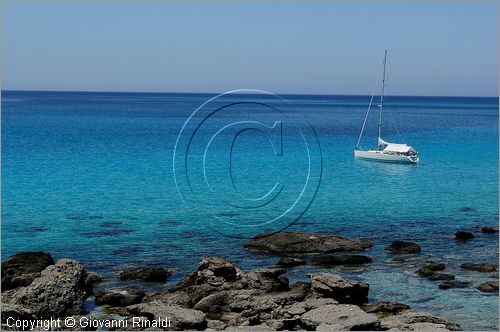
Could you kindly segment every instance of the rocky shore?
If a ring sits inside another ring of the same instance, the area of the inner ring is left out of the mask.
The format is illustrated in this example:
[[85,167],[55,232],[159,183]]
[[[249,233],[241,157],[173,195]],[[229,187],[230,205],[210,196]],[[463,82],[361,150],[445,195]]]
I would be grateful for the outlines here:
[[[195,271],[187,274],[175,285],[166,291],[145,293],[142,289],[120,288],[94,290],[94,286],[102,280],[99,275],[86,271],[78,261],[64,258],[55,262],[50,254],[41,252],[24,252],[12,256],[2,263],[2,329],[13,329],[7,322],[7,318],[30,320],[69,317],[83,318],[91,316],[84,309],[84,302],[90,300],[103,308],[100,321],[132,322],[133,317],[146,321],[158,321],[168,316],[172,324],[165,330],[221,330],[225,329],[266,330],[461,330],[460,324],[429,313],[416,311],[405,304],[386,301],[368,302],[369,285],[361,281],[348,279],[335,274],[323,272],[309,274],[308,279],[291,284],[287,277],[287,269],[306,264],[305,255],[313,255],[311,263],[318,266],[325,266],[370,264],[371,259],[363,255],[351,255],[346,252],[365,250],[373,245],[367,240],[320,234],[286,232],[272,235],[262,233],[244,245],[247,250],[273,254],[281,257],[276,266],[262,268],[247,272],[222,257],[209,256],[202,260]],[[144,282],[164,282],[170,275],[170,269],[158,267],[136,267],[122,270],[119,274],[121,280],[135,279]],[[421,267],[415,274],[420,277],[443,281],[441,289],[470,286],[454,280],[454,276],[446,272],[445,263],[433,262]],[[421,247],[414,243],[397,241],[387,247],[386,251],[395,255],[420,253]],[[480,273],[495,271],[497,267],[493,264],[464,262],[463,269],[476,271]],[[484,292],[498,292],[498,280],[487,280],[477,288]],[[100,326],[62,326],[62,330],[97,330]],[[109,330],[144,330],[131,324],[122,324],[118,329],[110,326]]]

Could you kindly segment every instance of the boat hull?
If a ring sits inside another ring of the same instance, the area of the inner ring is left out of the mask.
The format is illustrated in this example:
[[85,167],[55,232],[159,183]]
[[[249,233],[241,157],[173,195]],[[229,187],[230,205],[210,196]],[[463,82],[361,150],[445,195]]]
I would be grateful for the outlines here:
[[354,152],[355,158],[359,159],[379,162],[394,163],[411,164],[415,164],[419,162],[419,158],[417,154],[417,156],[410,156],[394,154],[388,154],[378,150],[355,150]]

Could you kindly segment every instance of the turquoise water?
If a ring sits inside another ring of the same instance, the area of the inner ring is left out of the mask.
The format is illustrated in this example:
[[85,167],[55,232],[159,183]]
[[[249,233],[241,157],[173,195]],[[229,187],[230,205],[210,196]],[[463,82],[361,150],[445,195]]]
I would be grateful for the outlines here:
[[[156,264],[175,268],[177,272],[167,287],[186,272],[193,270],[200,259],[209,254],[222,255],[247,269],[274,264],[278,258],[246,252],[241,248],[246,239],[226,236],[220,233],[247,236],[263,230],[277,230],[294,220],[264,224],[287,208],[303,187],[308,163],[298,131],[313,127],[321,147],[322,163],[321,174],[313,150],[312,185],[321,177],[321,184],[311,205],[301,218],[290,226],[291,230],[331,232],[347,236],[362,236],[373,241],[374,247],[367,252],[375,262],[364,269],[335,269],[331,271],[370,282],[370,299],[396,300],[455,319],[466,329],[498,329],[498,295],[480,293],[475,287],[485,280],[498,277],[498,273],[482,274],[462,271],[459,267],[462,262],[498,262],[498,235],[476,233],[477,237],[466,243],[458,243],[451,237],[457,229],[469,230],[478,225],[498,225],[498,98],[387,97],[383,136],[385,140],[411,143],[422,155],[418,166],[375,163],[354,160],[353,151],[369,100],[369,96],[283,96],[291,103],[279,102],[276,106],[283,114],[282,156],[276,156],[268,139],[256,130],[243,132],[234,145],[232,165],[233,182],[238,192],[253,198],[262,196],[278,182],[283,188],[282,195],[263,209],[218,209],[230,196],[225,183],[227,150],[222,149],[229,134],[207,151],[207,178],[218,195],[203,190],[197,162],[201,159],[203,142],[225,123],[253,119],[271,127],[277,115],[256,104],[236,106],[218,114],[201,128],[193,149],[193,190],[200,194],[196,202],[181,199],[175,183],[172,158],[180,130],[190,114],[213,95],[191,94],[30,92],[2,91],[2,259],[20,250],[43,250],[51,252],[56,258],[67,257],[78,259],[90,269],[103,273],[111,284],[117,281],[113,273],[123,265]],[[459,280],[471,280],[474,286],[462,289],[439,290],[437,284],[410,274],[427,258],[446,262]],[[395,238],[418,242],[423,248],[421,256],[400,261],[382,251]],[[372,111],[362,145],[368,147],[376,140],[376,113]],[[288,272],[291,280],[302,279],[316,268],[306,266]],[[273,99],[246,95],[243,100],[273,104]],[[232,96],[232,101],[242,100],[240,96]],[[467,212],[460,211],[465,206],[473,209]],[[315,196],[308,192],[305,201]]]

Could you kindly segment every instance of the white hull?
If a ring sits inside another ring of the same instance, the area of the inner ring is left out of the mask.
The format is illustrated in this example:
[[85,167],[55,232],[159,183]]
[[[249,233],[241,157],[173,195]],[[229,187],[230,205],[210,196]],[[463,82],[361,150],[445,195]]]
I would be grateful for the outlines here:
[[380,162],[397,163],[410,163],[414,164],[419,162],[419,158],[418,155],[411,156],[396,154],[389,154],[379,150],[355,150],[354,153],[355,157],[359,159],[374,161]]

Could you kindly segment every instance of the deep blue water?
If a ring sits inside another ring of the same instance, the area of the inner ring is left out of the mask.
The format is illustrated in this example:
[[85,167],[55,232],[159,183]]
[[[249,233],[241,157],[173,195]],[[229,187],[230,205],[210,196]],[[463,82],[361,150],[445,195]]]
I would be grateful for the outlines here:
[[[180,184],[181,199],[175,183],[172,158],[180,130],[191,113],[214,94],[191,94],[32,92],[2,91],[2,260],[20,250],[42,250],[50,252],[57,258],[68,257],[81,261],[88,269],[103,273],[110,284],[116,283],[114,272],[124,265],[153,264],[175,268],[177,272],[166,288],[182,275],[195,268],[200,259],[210,254],[222,255],[247,269],[274,264],[278,258],[245,252],[242,248],[245,239],[225,236],[220,233],[248,236],[264,230],[276,230],[289,224],[293,219],[267,223],[288,208],[304,187],[308,166],[312,166],[310,182],[312,186],[321,178],[321,184],[312,204],[302,217],[290,226],[290,230],[329,232],[347,236],[361,236],[372,240],[375,246],[366,253],[375,261],[363,269],[332,269],[337,273],[369,282],[371,299],[395,300],[454,319],[467,329],[498,329],[498,294],[482,294],[475,287],[483,281],[498,277],[498,273],[485,274],[462,271],[459,267],[462,262],[498,262],[498,235],[476,233],[477,237],[465,243],[457,243],[452,237],[457,229],[471,230],[476,225],[498,225],[498,98],[387,97],[383,136],[385,140],[411,143],[421,154],[420,165],[397,165],[356,161],[353,152],[370,96],[322,96],[286,95],[288,103],[261,96],[231,96],[223,102],[253,101],[274,106],[283,113],[271,112],[262,104],[242,104],[220,111],[200,126],[186,163],[198,201],[187,199],[186,187]],[[200,165],[207,139],[227,123],[254,120],[270,127],[282,117],[282,155],[277,156],[266,136],[257,130],[244,131],[233,144],[232,183],[228,177],[228,145],[234,132],[227,132],[217,137],[206,151],[207,180],[214,192],[207,191]],[[463,289],[438,290],[437,283],[412,275],[425,259],[444,261],[459,280],[471,280],[473,286]],[[264,195],[277,183],[283,187],[280,195],[262,208],[228,209],[225,203],[237,198],[228,183],[243,197],[257,198]],[[423,247],[422,255],[401,261],[382,251],[394,239],[416,241]],[[299,132],[309,129],[313,127],[321,147],[322,169],[314,149],[310,165]],[[361,145],[368,147],[376,142],[376,112],[372,111]],[[302,279],[316,268],[305,266],[288,272],[291,280]],[[308,190],[304,195],[304,206],[298,205],[292,216],[298,216],[314,192]],[[467,206],[473,211],[460,211]]]

